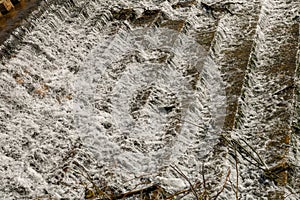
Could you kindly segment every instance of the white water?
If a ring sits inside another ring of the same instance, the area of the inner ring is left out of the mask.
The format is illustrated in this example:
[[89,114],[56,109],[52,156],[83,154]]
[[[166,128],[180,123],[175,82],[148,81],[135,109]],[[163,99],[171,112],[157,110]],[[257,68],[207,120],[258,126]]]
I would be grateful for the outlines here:
[[[46,11],[36,18],[31,18],[33,27],[26,32],[13,57],[4,61],[0,66],[1,97],[0,102],[1,132],[0,199],[31,199],[38,196],[61,198],[82,199],[84,195],[85,185],[79,182],[85,182],[89,188],[91,184],[81,175],[64,170],[66,166],[76,169],[83,168],[88,172],[95,182],[101,184],[104,180],[109,186],[113,186],[124,192],[132,189],[143,181],[138,178],[142,176],[172,192],[189,187],[188,183],[169,166],[176,165],[188,176],[191,182],[202,181],[201,166],[205,164],[205,176],[214,196],[221,189],[225,180],[228,168],[231,168],[231,181],[235,184],[235,167],[231,157],[226,155],[228,150],[218,145],[226,113],[226,98],[225,89],[229,84],[222,80],[221,68],[227,65],[223,53],[240,42],[242,38],[252,40],[250,33],[256,30],[254,48],[262,68],[267,61],[265,54],[272,60],[272,42],[273,37],[265,23],[269,21],[274,27],[277,21],[264,20],[268,15],[266,10],[274,8],[277,2],[259,1],[253,3],[243,2],[231,8],[238,13],[248,12],[253,7],[254,12],[242,17],[223,13],[218,25],[217,32],[209,52],[196,42],[195,36],[197,32],[217,24],[200,6],[200,0],[195,6],[175,10],[170,6],[176,1],[88,1],[74,0],[74,5],[67,0],[62,6],[49,2],[44,4]],[[274,101],[268,100],[263,96],[257,97],[252,88],[263,88],[271,82],[258,69],[257,73],[250,71],[244,87],[246,99],[240,102],[241,108],[244,115],[233,138],[251,138],[250,143],[257,148],[256,132],[265,113],[258,109]],[[133,7],[140,16],[144,8],[150,9],[162,9],[170,19],[185,19],[188,23],[186,30],[181,33],[165,28],[148,28],[134,27],[127,23],[112,21],[113,17],[108,8]],[[281,189],[268,180],[262,183],[262,171],[250,165],[241,159],[240,168],[240,198],[245,199],[253,199],[264,198],[267,192]],[[245,22],[254,20],[257,15],[260,19],[258,29],[249,28],[244,35],[242,27]],[[222,199],[234,199],[234,193],[229,183],[221,195]],[[262,14],[256,13],[254,4],[262,5]],[[283,189],[288,194],[298,188]],[[8,42],[15,43],[16,37],[12,36]],[[297,199],[297,195],[290,195],[289,199]],[[290,18],[286,19],[286,23],[290,22]],[[185,198],[192,199],[192,195]],[[148,186],[144,184],[138,187]]]
[[[191,39],[173,30],[167,29],[147,30],[141,29],[128,33],[120,30],[113,40],[109,39],[99,45],[93,50],[85,64],[81,69],[75,86],[78,94],[76,100],[78,130],[81,134],[85,143],[95,154],[98,160],[106,166],[116,165],[110,169],[111,173],[120,176],[119,183],[146,174],[163,173],[165,168],[177,163],[185,157],[189,159],[185,161],[185,168],[189,165],[194,167],[186,170],[189,175],[202,165],[202,161],[213,150],[213,146],[218,142],[218,135],[223,125],[226,99],[222,85],[222,81],[216,65],[207,56],[205,50]],[[199,82],[194,90],[190,82],[193,76],[185,75],[186,66],[195,67],[200,74]],[[159,62],[162,57],[167,61]],[[104,128],[109,124],[110,128]]]

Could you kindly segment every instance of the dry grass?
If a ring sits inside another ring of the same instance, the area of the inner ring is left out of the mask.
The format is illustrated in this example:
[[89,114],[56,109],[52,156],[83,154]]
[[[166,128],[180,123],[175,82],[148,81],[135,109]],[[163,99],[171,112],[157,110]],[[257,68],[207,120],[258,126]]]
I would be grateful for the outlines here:
[[223,192],[228,182],[231,171],[229,168],[224,182],[220,190],[215,193],[217,194],[211,197],[206,187],[206,181],[204,171],[204,164],[201,172],[203,180],[192,183],[190,179],[180,170],[178,166],[170,166],[178,175],[188,183],[189,187],[177,191],[172,193],[167,192],[160,184],[153,184],[142,188],[129,191],[122,193],[118,193],[114,191],[109,191],[108,186],[100,186],[95,183],[88,174],[80,170],[72,171],[77,173],[84,177],[88,181],[92,187],[88,188],[86,186],[85,193],[85,199],[96,200],[106,200],[129,199],[152,200],[170,200],[181,199],[189,195],[188,199],[203,200],[217,200],[218,198]]

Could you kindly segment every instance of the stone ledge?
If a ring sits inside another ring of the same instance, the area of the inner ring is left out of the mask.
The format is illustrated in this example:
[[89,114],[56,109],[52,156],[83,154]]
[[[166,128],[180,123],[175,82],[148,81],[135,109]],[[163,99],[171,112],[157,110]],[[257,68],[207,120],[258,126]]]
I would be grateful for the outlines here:
[[14,0],[13,2],[10,0],[0,0],[0,17],[5,14],[6,14],[11,11],[14,7],[14,3],[15,4],[19,2],[19,0]]

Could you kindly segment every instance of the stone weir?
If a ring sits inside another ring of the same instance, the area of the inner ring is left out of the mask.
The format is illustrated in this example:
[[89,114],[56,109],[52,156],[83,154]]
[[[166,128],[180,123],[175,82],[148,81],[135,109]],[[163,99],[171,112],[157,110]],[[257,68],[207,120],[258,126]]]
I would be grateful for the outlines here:
[[20,0],[0,0],[0,18],[3,14],[4,15],[11,11],[14,7],[14,5],[20,2]]

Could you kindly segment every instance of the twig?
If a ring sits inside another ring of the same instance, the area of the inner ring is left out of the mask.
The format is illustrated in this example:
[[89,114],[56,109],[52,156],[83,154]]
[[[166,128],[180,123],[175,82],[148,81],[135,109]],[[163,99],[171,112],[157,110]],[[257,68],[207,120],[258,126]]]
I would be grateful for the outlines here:
[[100,194],[101,195],[105,196],[110,200],[111,200],[111,199],[108,194],[105,194],[107,193],[101,190],[100,189],[94,182],[87,172],[85,172],[81,169],[80,168],[79,166],[78,169],[80,171],[78,171],[74,169],[70,168],[67,170],[70,170],[82,176],[86,179],[92,184],[94,189],[95,189],[96,193],[96,195],[98,198]]
[[[116,195],[111,198],[111,200],[123,199],[126,198],[131,197],[135,195],[142,194],[148,194],[158,189],[162,189],[161,188],[158,184],[153,184],[155,185],[152,185],[148,187],[137,190],[132,191]],[[105,199],[103,200],[107,200],[109,199]]]
[[[172,200],[174,197],[179,195],[182,194],[191,192],[193,190],[190,188],[176,192],[173,194],[167,197],[166,196],[166,200]],[[199,185],[203,184],[201,182],[197,182],[194,186],[194,188],[199,187],[201,186]]]
[[300,195],[300,191],[297,192],[293,192],[285,196],[284,199],[285,199],[289,196],[293,195],[297,195],[297,198],[299,193]]
[[202,194],[203,199],[206,198],[207,194],[206,183],[204,169],[204,162],[202,165],[202,172],[203,186],[204,190]]
[[218,197],[224,190],[228,180],[231,172],[230,169],[231,168],[228,168],[228,172],[224,183],[222,189],[215,195],[214,200],[216,200]]
[[232,189],[236,194],[236,190],[235,192],[236,188],[234,186],[234,185],[229,177],[229,182]]
[[[250,152],[236,140],[232,139],[232,140],[227,139],[225,135],[221,135],[221,136],[228,144],[232,149],[234,149],[238,146],[237,151],[242,157],[244,159],[247,161],[260,169],[265,170],[262,166],[264,166],[266,167],[265,163],[264,163],[258,154],[246,141],[242,139],[243,143],[244,141],[248,147],[253,151],[254,151],[258,158],[258,159]],[[248,159],[245,155],[249,156],[252,159],[257,163],[253,163],[250,159]]]
[[195,126],[199,128],[204,128],[202,127],[199,125],[198,125],[195,123],[188,120],[181,119],[180,117],[175,117],[175,119],[180,120],[180,121],[188,123]]
[[262,159],[253,147],[247,143],[244,139],[241,138],[242,141],[255,153],[260,161],[260,164],[265,166],[266,167],[267,167],[263,160]]
[[237,152],[235,147],[235,160],[236,174],[236,191],[235,192],[236,196],[236,200],[238,200],[238,186],[239,182],[238,181],[239,176],[238,163],[238,159],[237,155],[238,157]]
[[188,182],[193,193],[197,200],[199,200],[198,195],[195,190],[193,185],[191,183],[188,177],[176,166],[175,167],[173,166],[170,167],[173,169],[180,175]]

